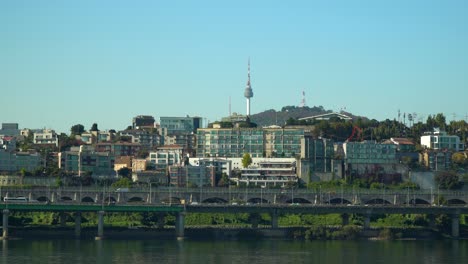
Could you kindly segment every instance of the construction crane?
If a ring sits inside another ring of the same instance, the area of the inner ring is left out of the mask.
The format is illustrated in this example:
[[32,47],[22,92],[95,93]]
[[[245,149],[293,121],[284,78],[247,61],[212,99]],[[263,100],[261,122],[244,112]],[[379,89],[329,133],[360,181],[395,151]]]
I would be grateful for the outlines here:
[[353,124],[353,129],[351,135],[346,139],[345,143],[348,142],[350,142],[354,137],[359,140],[362,140],[362,128],[361,130],[358,126],[354,125]]

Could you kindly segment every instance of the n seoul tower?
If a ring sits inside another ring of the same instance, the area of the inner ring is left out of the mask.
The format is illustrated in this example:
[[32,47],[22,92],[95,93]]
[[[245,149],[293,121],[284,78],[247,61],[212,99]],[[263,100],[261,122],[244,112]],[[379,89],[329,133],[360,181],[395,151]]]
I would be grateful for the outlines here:
[[250,76],[250,59],[249,57],[248,64],[248,78],[246,87],[244,93],[244,97],[246,97],[247,109],[246,116],[249,117],[250,115],[250,98],[254,97],[253,96],[253,92],[251,87]]

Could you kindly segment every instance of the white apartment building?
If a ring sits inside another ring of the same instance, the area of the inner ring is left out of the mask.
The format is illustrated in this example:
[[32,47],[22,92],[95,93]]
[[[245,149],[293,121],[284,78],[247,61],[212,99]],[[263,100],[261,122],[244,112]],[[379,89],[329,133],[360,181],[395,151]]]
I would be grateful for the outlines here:
[[463,151],[464,147],[463,143],[460,143],[460,138],[455,135],[449,135],[444,131],[442,131],[435,127],[433,132],[425,132],[423,136],[421,136],[421,145],[427,149],[440,150],[445,150],[443,149],[458,151]]
[[56,146],[58,146],[58,137],[57,133],[53,130],[48,129],[44,129],[44,130],[36,132],[34,132],[33,139],[33,143],[36,144],[52,144]]

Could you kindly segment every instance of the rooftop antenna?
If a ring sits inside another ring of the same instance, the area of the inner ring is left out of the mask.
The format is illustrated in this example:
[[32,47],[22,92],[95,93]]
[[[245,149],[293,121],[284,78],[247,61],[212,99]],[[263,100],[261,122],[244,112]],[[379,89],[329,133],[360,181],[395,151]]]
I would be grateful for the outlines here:
[[231,96],[229,96],[229,116],[230,118],[232,114],[231,113]]

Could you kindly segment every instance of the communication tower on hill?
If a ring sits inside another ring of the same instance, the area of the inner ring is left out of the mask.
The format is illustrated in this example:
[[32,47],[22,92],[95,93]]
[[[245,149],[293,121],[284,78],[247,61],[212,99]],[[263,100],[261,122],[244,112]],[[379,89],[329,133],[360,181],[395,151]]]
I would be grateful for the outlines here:
[[301,107],[305,107],[306,106],[305,91],[303,91],[302,94],[302,98],[299,106]]

